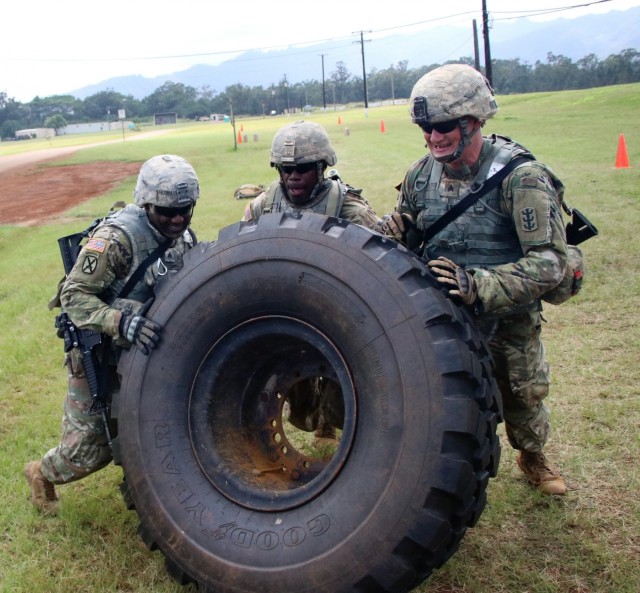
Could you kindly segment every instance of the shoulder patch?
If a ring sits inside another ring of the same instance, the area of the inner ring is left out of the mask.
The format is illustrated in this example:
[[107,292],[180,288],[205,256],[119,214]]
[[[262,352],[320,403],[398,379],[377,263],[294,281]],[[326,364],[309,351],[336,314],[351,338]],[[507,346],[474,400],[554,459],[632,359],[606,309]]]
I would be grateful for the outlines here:
[[82,263],[82,272],[89,275],[93,274],[96,270],[98,266],[98,260],[97,256],[90,254],[86,254]]
[[535,231],[538,227],[536,211],[533,207],[527,207],[520,210],[521,227],[523,231],[530,232]]
[[534,187],[538,185],[538,180],[534,177],[522,177],[520,183],[524,186],[530,186]]
[[105,240],[97,238],[92,238],[85,244],[85,249],[101,253],[105,251],[107,244]]

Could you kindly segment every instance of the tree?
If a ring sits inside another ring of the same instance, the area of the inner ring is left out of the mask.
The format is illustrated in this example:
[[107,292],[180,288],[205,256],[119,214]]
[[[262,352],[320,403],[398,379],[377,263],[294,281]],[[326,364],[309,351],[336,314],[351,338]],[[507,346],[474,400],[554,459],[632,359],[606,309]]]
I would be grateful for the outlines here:
[[330,75],[330,79],[333,83],[338,102],[345,103],[345,98],[348,93],[348,86],[349,82],[352,78],[352,76],[347,69],[345,64],[342,60],[336,63],[336,69]]
[[[66,94],[34,99],[29,103],[22,104],[9,97],[6,92],[0,92],[0,126],[4,137],[11,137],[15,129],[40,127],[47,118],[59,114],[69,123],[115,119],[118,109],[126,108],[126,117],[150,117],[159,112],[175,112],[182,118],[195,118],[212,113],[228,113],[230,102],[233,102],[234,114],[251,116],[265,115],[273,110],[283,112],[288,106],[292,109],[302,109],[306,104],[321,105],[323,101],[323,91],[321,81],[313,80],[292,83],[283,79],[267,88],[234,84],[218,94],[205,85],[198,89],[180,83],[166,82],[141,101],[130,95],[125,96],[111,89],[97,93],[82,100]],[[546,63],[537,62],[532,66],[518,60],[493,60],[494,89],[501,94],[572,89],[636,82],[640,82],[640,53],[634,49],[627,49],[600,62],[594,54],[590,54],[574,63],[568,57],[548,53]],[[367,77],[369,99],[377,101],[409,97],[414,84],[420,77],[442,64],[423,65],[410,70],[407,61],[403,60],[382,70],[373,70]],[[362,78],[353,75],[348,71],[344,62],[337,62],[336,68],[330,75],[325,87],[327,102],[334,103],[362,102]],[[473,65],[472,57],[462,57],[446,62]],[[2,126],[10,121],[12,125]]]
[[134,102],[132,95],[127,97],[110,89],[106,91],[101,91],[88,97],[83,101],[84,107],[83,112],[85,121],[95,121],[112,120],[117,118],[117,111],[124,107],[125,103]]
[[198,93],[194,87],[188,86],[181,83],[175,83],[168,81],[147,97],[142,102],[148,115],[164,112],[176,112],[180,118],[194,118],[198,114],[199,108],[197,101]]
[[70,95],[54,95],[52,96],[43,98],[35,97],[29,105],[31,111],[31,115],[34,125],[43,123],[49,117],[58,114],[65,118],[66,121],[84,121],[81,119],[84,108],[82,101]]
[[2,138],[13,137],[15,129],[20,129],[23,127],[30,127],[28,124],[28,119],[24,116],[28,113],[22,106],[22,105],[13,98],[9,98],[7,94],[3,92],[0,92],[0,126],[8,122],[12,122],[10,126],[7,126],[5,134],[5,128],[3,128]]
[[638,81],[640,74],[640,53],[634,49],[627,49],[616,55],[611,55],[601,62],[600,69],[602,84],[608,85],[611,84],[621,84],[634,82]]
[[521,64],[519,59],[513,60],[494,60],[492,65],[493,79],[493,85],[496,91],[501,94],[523,93],[531,91],[533,86],[532,79],[532,69],[530,65],[525,64]]
[[67,122],[63,116],[59,114],[54,115],[49,117],[45,119],[44,123],[44,127],[50,128],[54,128],[57,134],[59,129],[64,128],[67,124]]
[[15,132],[21,128],[20,123],[15,120],[5,120],[0,126],[0,138],[5,139],[11,138],[15,138]]

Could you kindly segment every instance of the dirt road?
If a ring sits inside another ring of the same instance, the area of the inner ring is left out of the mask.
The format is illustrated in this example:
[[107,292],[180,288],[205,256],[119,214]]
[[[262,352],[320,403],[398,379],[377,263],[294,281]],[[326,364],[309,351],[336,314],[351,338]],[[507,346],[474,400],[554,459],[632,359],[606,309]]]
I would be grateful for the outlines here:
[[[124,178],[137,174],[142,163],[127,163],[108,161],[103,161],[79,165],[45,166],[87,147],[122,141],[114,140],[95,144],[46,149],[10,155],[0,156],[0,224],[7,225],[32,226],[44,223],[71,207],[108,191]],[[137,140],[167,132],[160,130],[137,135],[130,140]]]

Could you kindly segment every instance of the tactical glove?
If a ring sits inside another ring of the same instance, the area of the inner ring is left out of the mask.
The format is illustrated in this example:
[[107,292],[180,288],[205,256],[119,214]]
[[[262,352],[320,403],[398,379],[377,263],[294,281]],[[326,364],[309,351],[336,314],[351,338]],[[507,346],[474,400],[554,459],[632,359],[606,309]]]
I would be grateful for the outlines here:
[[380,228],[380,232],[385,235],[393,238],[399,242],[405,243],[407,232],[411,229],[415,228],[415,222],[411,214],[405,213],[394,212],[383,216]]
[[436,277],[437,282],[447,285],[448,291],[450,296],[460,299],[464,304],[469,305],[473,304],[477,298],[477,287],[473,276],[449,259],[444,257],[440,257],[436,260],[432,260],[428,261],[428,266],[430,270]]
[[143,316],[138,314],[134,315],[130,313],[123,313],[119,323],[119,329],[120,335],[140,349],[144,355],[148,355],[157,345],[160,340],[160,336],[161,326]]

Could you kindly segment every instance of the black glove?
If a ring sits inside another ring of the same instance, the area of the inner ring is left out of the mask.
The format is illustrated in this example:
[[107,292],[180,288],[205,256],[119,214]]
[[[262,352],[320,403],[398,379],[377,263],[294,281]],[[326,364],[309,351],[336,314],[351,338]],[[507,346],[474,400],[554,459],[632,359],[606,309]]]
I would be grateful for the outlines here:
[[450,296],[460,299],[464,304],[469,305],[473,304],[477,299],[477,287],[473,276],[449,259],[444,257],[440,257],[436,260],[431,260],[427,262],[431,272],[436,276],[437,282],[447,285]]
[[[156,347],[160,340],[160,336],[161,326],[139,314],[123,313],[119,323],[119,329],[120,335],[128,341],[137,346],[145,355],[149,355],[150,351]],[[146,311],[146,306],[142,311]]]

